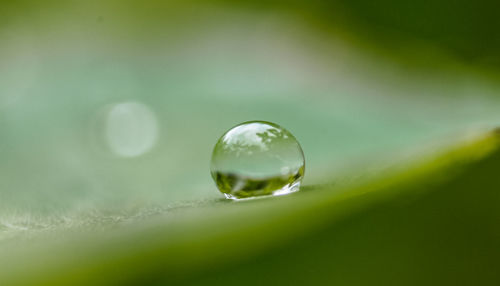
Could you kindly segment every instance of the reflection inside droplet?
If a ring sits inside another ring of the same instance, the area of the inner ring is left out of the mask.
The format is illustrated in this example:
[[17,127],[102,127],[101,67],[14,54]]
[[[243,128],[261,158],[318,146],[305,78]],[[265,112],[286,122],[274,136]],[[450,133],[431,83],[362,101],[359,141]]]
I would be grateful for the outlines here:
[[125,157],[133,157],[141,155],[150,150],[156,143],[158,136],[158,123],[155,115],[146,105],[136,102],[124,102],[112,106],[106,116],[105,129],[105,139],[110,149],[117,155]]

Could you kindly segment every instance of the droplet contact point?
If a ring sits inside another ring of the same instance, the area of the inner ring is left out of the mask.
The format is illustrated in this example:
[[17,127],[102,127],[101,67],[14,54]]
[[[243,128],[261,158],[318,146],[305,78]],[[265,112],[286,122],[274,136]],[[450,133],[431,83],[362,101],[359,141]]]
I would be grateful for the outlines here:
[[301,182],[296,182],[292,184],[284,186],[283,188],[276,190],[268,194],[263,193],[259,194],[251,193],[253,194],[246,194],[248,193],[243,194],[240,192],[237,194],[224,193],[225,198],[233,200],[247,200],[259,198],[264,198],[269,197],[280,196],[290,194],[299,191],[300,186]]
[[305,167],[304,156],[300,145],[290,132],[276,124],[263,121],[251,121],[237,125],[225,133],[219,140],[214,148],[211,164],[211,174],[219,190],[229,199],[237,200],[271,196],[279,196],[299,191],[301,181],[304,175]]

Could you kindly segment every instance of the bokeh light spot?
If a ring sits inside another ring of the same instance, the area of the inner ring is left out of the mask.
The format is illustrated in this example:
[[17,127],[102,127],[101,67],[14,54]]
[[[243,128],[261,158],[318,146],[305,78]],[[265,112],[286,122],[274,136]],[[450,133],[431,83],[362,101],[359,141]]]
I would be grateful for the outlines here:
[[123,157],[135,157],[143,154],[149,151],[156,143],[159,134],[158,121],[153,111],[144,104],[136,102],[124,102],[112,106],[106,116],[105,129],[105,138],[108,145],[112,152],[117,155]]

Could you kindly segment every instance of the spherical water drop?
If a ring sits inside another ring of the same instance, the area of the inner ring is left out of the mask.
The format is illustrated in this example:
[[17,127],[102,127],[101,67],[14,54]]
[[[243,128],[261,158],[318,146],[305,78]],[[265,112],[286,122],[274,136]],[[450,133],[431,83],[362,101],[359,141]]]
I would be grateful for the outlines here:
[[302,150],[298,142],[290,132],[276,124],[263,121],[249,121],[238,125],[229,130],[219,139],[214,148],[211,163],[211,174],[219,190],[229,199],[241,199],[272,195],[282,195],[298,191],[305,171],[305,162]]

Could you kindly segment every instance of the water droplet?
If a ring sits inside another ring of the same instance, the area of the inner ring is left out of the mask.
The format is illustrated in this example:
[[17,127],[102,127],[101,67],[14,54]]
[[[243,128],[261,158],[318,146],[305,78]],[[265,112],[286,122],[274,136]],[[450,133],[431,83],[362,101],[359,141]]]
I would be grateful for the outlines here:
[[229,130],[219,139],[214,148],[211,163],[211,174],[219,190],[229,199],[241,199],[272,195],[282,195],[298,191],[305,171],[305,164],[303,152],[298,142],[290,132],[276,124],[263,121],[249,121],[238,125]]

